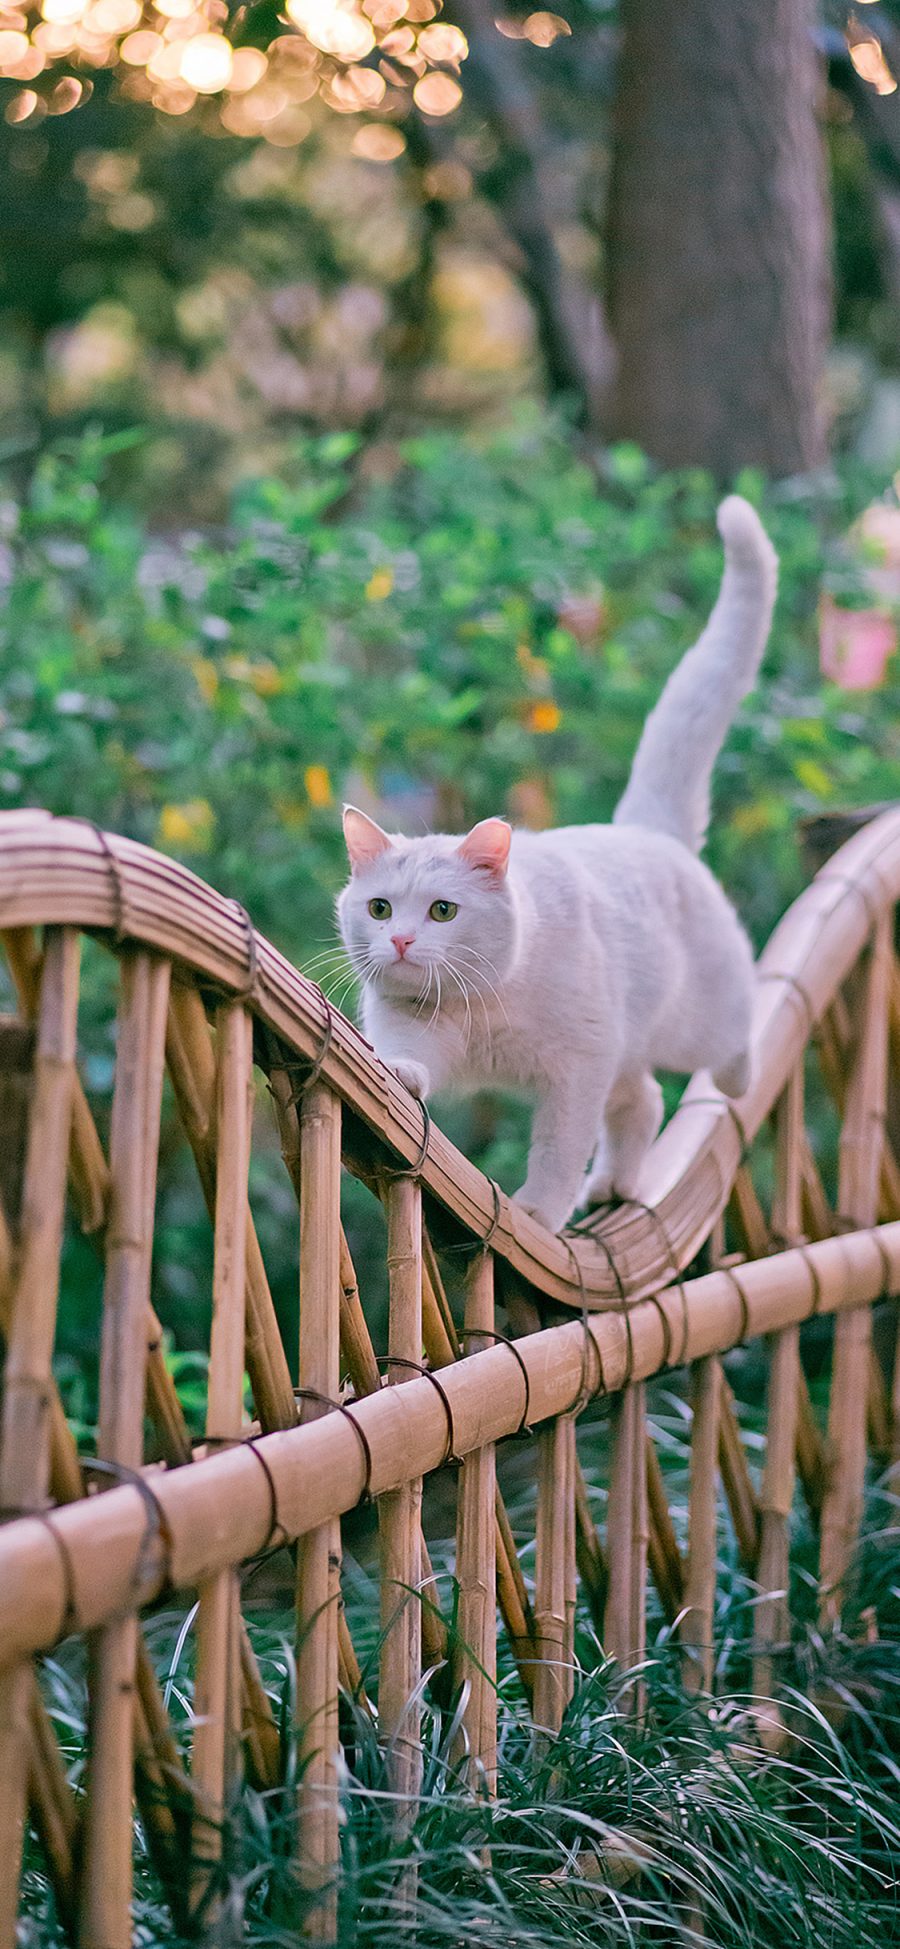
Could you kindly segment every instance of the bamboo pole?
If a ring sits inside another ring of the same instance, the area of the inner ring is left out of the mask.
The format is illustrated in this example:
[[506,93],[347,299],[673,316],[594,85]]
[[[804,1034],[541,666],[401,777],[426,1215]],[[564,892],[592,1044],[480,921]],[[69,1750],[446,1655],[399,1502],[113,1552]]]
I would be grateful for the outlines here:
[[[341,1354],[358,1399],[378,1389],[382,1382],[359,1295],[358,1281],[342,1224],[339,1235],[339,1338]],[[287,1070],[276,1061],[270,1072],[270,1089],[275,1111],[283,1159],[300,1209],[302,1202],[302,1175],[300,1121],[293,1082]],[[343,1607],[338,1622],[339,1683],[346,1693],[371,1714],[371,1710]],[[432,1662],[439,1663],[444,1657],[447,1639],[435,1605],[427,1612],[432,1635],[429,1641]]]
[[571,1597],[574,1581],[574,1528],[571,1518],[574,1502],[574,1459],[575,1427],[572,1415],[561,1415],[537,1433],[537,1491],[534,1619],[536,1662],[534,1668],[533,1717],[537,1730],[552,1737],[558,1733],[574,1686],[574,1648]]
[[814,1522],[820,1521],[827,1476],[827,1454],[825,1442],[817,1424],[805,1376],[801,1366],[798,1382],[796,1464],[807,1507]]
[[646,1445],[646,1467],[648,1510],[648,1566],[669,1624],[674,1623],[684,1604],[685,1572],[670,1513],[663,1476],[654,1442],[648,1430]]
[[[371,1467],[347,1418],[338,1414],[225,1451],[196,1467],[155,1474],[154,1485],[166,1532],[148,1537],[145,1501],[127,1485],[53,1513],[54,1536],[28,1518],[0,1529],[0,1665],[55,1644],[66,1628],[87,1630],[128,1608],[129,1601],[151,1602],[166,1587],[191,1588],[223,1566],[255,1557],[271,1540],[274,1501],[279,1527],[289,1540],[356,1506],[367,1482],[376,1497],[441,1466],[447,1454],[447,1415],[429,1379],[409,1379],[402,1392],[390,1386],[356,1405],[353,1415],[368,1440]],[[629,1374],[644,1381],[666,1366],[673,1344],[683,1345],[686,1364],[812,1316],[831,1317],[881,1295],[900,1296],[900,1228],[899,1222],[814,1243],[741,1268],[745,1306],[738,1308],[727,1272],[713,1272],[630,1308],[631,1356],[620,1313],[593,1315],[588,1324],[608,1393],[618,1393]],[[448,1368],[438,1375],[452,1411],[457,1455],[516,1433],[520,1424],[524,1365],[535,1426],[570,1408],[584,1377],[584,1328],[579,1318],[518,1340],[515,1351],[501,1343]],[[73,1563],[70,1590],[60,1543]],[[819,1304],[810,1288],[814,1272]]]
[[[851,1059],[854,1039],[853,1026],[848,1005],[843,994],[837,991],[819,1029],[817,1043],[822,1075],[838,1110],[844,1112],[848,1105],[847,1074]],[[879,1167],[876,1216],[888,1221],[900,1212],[900,1166],[886,1137],[886,1130],[883,1122]],[[889,929],[891,921],[890,913],[883,913],[878,927]]]
[[[458,1486],[456,1562],[459,1593],[454,1681],[467,1691],[461,1714],[466,1743],[466,1771],[470,1785],[476,1791],[483,1787],[493,1796],[496,1789],[497,1753],[496,1637],[497,1633],[496,1568],[496,1478],[494,1445],[488,1442],[463,1459]],[[467,1350],[479,1350],[478,1330],[492,1334],[494,1323],[493,1263],[488,1251],[475,1258],[467,1277],[466,1332],[475,1336]]]
[[[533,1681],[534,1639],[534,1621],[511,1526],[499,1486],[495,1483],[495,1567],[498,1601],[514,1658],[529,1698]],[[423,1344],[431,1368],[443,1368],[459,1357],[460,1347],[436,1255],[427,1230],[423,1228]],[[423,1577],[429,1573],[423,1563]],[[423,1617],[423,1631],[426,1624],[426,1613]]]
[[[790,1519],[793,1508],[801,1374],[799,1327],[793,1324],[774,1335],[770,1343],[766,1452],[761,1491],[761,1520],[758,1579],[761,1596],[755,1612],[755,1653],[752,1684],[757,1701],[757,1725],[764,1744],[778,1751],[785,1740],[784,1724],[773,1697],[776,1652],[789,1635],[789,1606],[788,1602]],[[802,1064],[797,1064],[776,1112],[775,1198],[773,1204],[773,1228],[783,1238],[795,1238],[801,1233],[803,1212],[804,1074]]]
[[[330,1944],[337,1939],[337,1875],[339,1863],[338,1792],[338,1629],[340,1610],[341,1533],[336,1512],[301,1538],[297,1555],[297,1716],[299,1739],[299,1869],[301,1885],[315,1898],[303,1921],[305,1938]],[[301,1221],[300,1248],[300,1327],[299,1370],[301,1387],[324,1397],[322,1404],[309,1398],[301,1404],[305,1424],[316,1419],[338,1395],[339,1368],[341,1104],[327,1086],[315,1082],[303,1093],[300,1115]]]
[[[31,1687],[30,1726],[31,1746],[28,1791],[35,1823],[44,1851],[60,1917],[70,1930],[74,1911],[74,1867],[78,1817],[52,1725],[34,1678]],[[18,1024],[19,1033],[4,1036],[0,1062],[0,1107],[3,1141],[0,1145],[0,1335],[4,1340],[10,1324],[14,1271],[14,1247],[11,1225],[19,1226],[23,1172],[31,1098],[33,1037]],[[54,1451],[60,1418],[65,1435],[69,1434],[57,1392],[53,1387],[50,1408],[51,1490],[54,1486]],[[80,1490],[81,1474],[76,1459],[75,1471]]]
[[[167,1040],[167,1062],[182,1123],[195,1159],[203,1193],[211,1216],[215,1213],[215,1059],[202,1001],[195,987],[176,982],[172,990]],[[293,1426],[297,1418],[290,1370],[282,1343],[257,1235],[249,1211],[245,1220],[246,1254],[246,1362],[253,1396],[262,1425],[268,1430]]]
[[684,1680],[687,1691],[711,1691],[714,1666],[714,1607],[717,1555],[717,1462],[722,1374],[719,1356],[711,1353],[695,1363],[693,1375],[693,1421],[691,1447],[688,1556],[684,1614],[680,1633],[685,1647]]
[[[644,1384],[639,1379],[627,1385],[613,1403],[607,1532],[609,1578],[604,1647],[624,1670],[642,1664],[645,1654],[646,1620],[646,1580],[649,1536],[647,1442]],[[643,1703],[643,1685],[639,1680],[627,1694],[633,1709],[640,1713]]]
[[73,1934],[75,1923],[75,1872],[79,1838],[79,1820],[74,1797],[69,1786],[59,1747],[50,1718],[33,1681],[30,1720],[29,1796],[35,1825],[48,1866],[59,1916],[67,1935]]
[[590,1506],[589,1493],[583,1471],[579,1465],[576,1446],[574,1478],[575,1544],[577,1574],[588,1603],[593,1622],[598,1633],[602,1634],[609,1586],[608,1567],[605,1554]]
[[729,1211],[747,1255],[753,1258],[763,1257],[771,1248],[772,1242],[771,1233],[764,1214],[748,1166],[742,1164],[735,1174],[729,1202]]
[[[105,1226],[109,1193],[109,1170],[81,1081],[76,1072],[72,1086],[72,1119],[70,1133],[69,1169],[82,1229],[88,1235]],[[28,1021],[36,1020],[41,976],[41,955],[31,927],[3,929],[0,935],[22,1012]]]
[[[871,1308],[863,1305],[836,1320],[828,1428],[829,1468],[821,1519],[820,1602],[823,1619],[831,1622],[839,1614],[843,1581],[856,1543],[861,1516],[865,1477],[867,1387],[871,1333]],[[860,1226],[872,1224],[878,1211],[883,1172],[886,1099],[888,985],[892,953],[890,916],[886,913],[877,923],[863,975],[859,999],[860,1023],[857,1045],[848,1078],[839,1155],[839,1205],[842,1217]]]
[[[111,1120],[109,1221],[107,1227],[97,1451],[103,1460],[136,1472],[142,1466],[146,1344],[143,1325],[149,1297],[169,964],[137,949],[122,954],[115,1085]],[[134,1611],[104,1627],[89,1640],[89,1737],[78,1927],[79,1949],[128,1949],[131,1941],[133,1732],[134,1728],[138,1620]]]
[[[379,1718],[387,1749],[388,1778],[395,1801],[395,1831],[402,1840],[410,1833],[414,1822],[422,1768],[419,1687],[421,1668],[421,1474],[416,1473],[381,1496],[378,1505],[381,1558],[381,1610],[382,1636],[379,1682]],[[388,1221],[388,1265],[390,1288],[389,1355],[398,1361],[420,1362],[422,1350],[422,1245],[421,1192],[418,1182],[407,1176],[390,1180],[386,1194]],[[413,1863],[402,1872],[397,1891],[398,1905],[408,1908],[415,1900],[416,1878]],[[389,1389],[413,1386],[408,1371],[401,1366],[388,1369]]]
[[742,1565],[751,1570],[756,1568],[760,1539],[760,1504],[750,1473],[734,1405],[734,1395],[723,1373],[720,1386],[718,1462],[723,1488],[730,1512]]
[[[33,1082],[22,1194],[18,1258],[9,1311],[0,1440],[0,1508],[4,1515],[42,1508],[49,1488],[51,1364],[56,1318],[76,1045],[79,960],[79,940],[70,929],[48,928],[40,980]],[[34,1707],[34,1677],[29,1662],[13,1662],[0,1671],[0,1856],[5,1868],[0,1880],[0,1949],[12,1949],[16,1933],[16,1899],[23,1838]]]
[[[247,1202],[252,1120],[252,1018],[239,1002],[220,1005],[216,1018],[216,1143],[213,1302],[206,1422],[206,1440],[210,1447],[240,1439],[243,1415]],[[222,1858],[225,1822],[239,1779],[239,1590],[235,1570],[225,1569],[200,1589],[196,1625],[196,1663],[192,1773],[197,1796],[193,1842],[193,1906],[209,1923],[216,1868]]]
[[376,1392],[380,1385],[380,1376],[371,1338],[361,1303],[357,1278],[347,1239],[342,1225],[340,1235],[340,1336],[341,1350],[355,1393],[359,1397]]

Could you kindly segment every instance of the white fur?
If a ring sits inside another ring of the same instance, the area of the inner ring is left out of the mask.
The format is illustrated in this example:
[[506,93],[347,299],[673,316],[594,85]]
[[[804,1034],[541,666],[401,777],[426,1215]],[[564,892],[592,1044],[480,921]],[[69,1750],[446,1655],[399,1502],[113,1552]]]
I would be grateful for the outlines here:
[[[579,1201],[634,1196],[643,1158],[659,1129],[663,1099],[653,1071],[710,1068],[718,1086],[734,1096],[746,1090],[753,969],[749,942],[722,890],[694,850],[704,840],[712,766],[736,705],[752,684],[768,634],[776,583],[776,557],[754,511],[736,496],[718,510],[727,561],[718,601],[702,638],[674,672],[646,725],[615,823],[511,834],[500,820],[485,821],[466,837],[391,838],[350,807],[344,821],[354,871],[337,904],[343,940],[363,983],[363,1027],[380,1055],[416,1095],[497,1085],[526,1090],[536,1100],[528,1173],[518,1197],[554,1231],[564,1224]],[[434,900],[455,902],[459,912],[448,922],[429,918]],[[367,908],[372,897],[391,902],[390,919],[372,919]]]

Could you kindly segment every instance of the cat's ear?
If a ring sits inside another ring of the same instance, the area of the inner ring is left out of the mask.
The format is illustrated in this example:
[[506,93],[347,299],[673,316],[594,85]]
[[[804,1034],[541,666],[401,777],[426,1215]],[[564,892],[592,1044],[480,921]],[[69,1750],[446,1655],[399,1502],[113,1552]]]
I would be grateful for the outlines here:
[[475,825],[462,841],[458,849],[460,856],[473,868],[485,870],[496,880],[502,880],[507,870],[512,833],[510,825],[502,818],[492,817],[484,820]]
[[372,864],[392,846],[392,840],[373,820],[353,806],[345,805],[343,812],[343,830],[352,870]]

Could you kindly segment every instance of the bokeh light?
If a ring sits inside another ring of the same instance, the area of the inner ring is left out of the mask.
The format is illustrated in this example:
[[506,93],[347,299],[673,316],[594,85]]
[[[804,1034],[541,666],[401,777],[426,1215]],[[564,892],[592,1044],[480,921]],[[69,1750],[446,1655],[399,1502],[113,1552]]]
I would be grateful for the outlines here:
[[[12,126],[70,112],[91,95],[90,71],[112,68],[115,90],[127,100],[146,101],[165,115],[182,116],[193,111],[233,134],[287,148],[302,143],[313,125],[309,108],[316,98],[338,115],[364,118],[351,139],[352,154],[367,162],[389,163],[403,154],[407,140],[396,124],[412,105],[434,120],[454,114],[462,99],[461,73],[468,53],[467,37],[458,26],[438,18],[444,0],[285,0],[275,36],[267,46],[241,43],[251,16],[231,0],[33,0],[27,5],[0,2],[0,78],[13,84],[2,110]],[[124,229],[142,229],[154,220],[153,204],[138,197],[117,207],[115,222]],[[546,33],[547,40],[568,29],[558,15],[529,15],[521,31]]]

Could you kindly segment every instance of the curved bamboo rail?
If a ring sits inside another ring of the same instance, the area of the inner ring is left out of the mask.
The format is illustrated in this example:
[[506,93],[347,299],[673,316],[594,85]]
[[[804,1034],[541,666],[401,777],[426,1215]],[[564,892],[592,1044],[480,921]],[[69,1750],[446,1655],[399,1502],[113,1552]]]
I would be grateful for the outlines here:
[[[251,936],[243,913],[184,867],[131,840],[100,834],[89,824],[33,812],[0,814],[0,914],[5,929],[50,924],[115,931],[156,950],[229,993],[246,995],[255,957],[254,1013],[299,1057],[315,1061],[330,1026],[323,994],[257,933]],[[777,1099],[812,1030],[854,966],[870,931],[871,913],[900,899],[900,810],[890,810],[864,829],[825,867],[780,923],[763,952],[753,1030],[754,1083],[737,1108],[746,1141],[751,1142]],[[611,1247],[625,1292],[637,1296],[652,1290],[690,1262],[726,1203],[743,1146],[724,1099],[701,1084],[692,1087],[655,1147],[645,1198],[658,1217],[625,1208],[595,1229]],[[420,1108],[347,1019],[332,1010],[330,1044],[320,1073],[374,1137],[407,1165],[419,1159],[424,1133]],[[581,1280],[568,1249],[502,1195],[491,1246],[537,1291],[559,1302],[581,1306]],[[422,1186],[468,1233],[483,1237],[495,1224],[495,1195],[484,1176],[433,1127],[419,1171]],[[582,1227],[575,1234],[575,1252],[589,1308],[617,1302],[619,1285],[604,1252]]]
[[[890,1374],[872,1339],[872,1305],[900,1295],[900,978],[893,948],[893,911],[900,894],[900,809],[890,809],[854,834],[784,917],[761,958],[753,1034],[754,1082],[736,1106],[697,1077],[649,1157],[643,1198],[552,1238],[460,1155],[325,998],[253,930],[247,915],[180,866],[135,843],[35,811],[0,816],[0,931],[18,998],[19,1020],[0,1025],[0,1330],[5,1340],[0,1475],[0,1949],[11,1949],[26,1808],[40,1840],[62,1920],[85,1949],[124,1949],[131,1937],[132,1779],[154,1865],[179,1930],[210,1930],[223,1889],[227,1811],[245,1776],[272,1788],[283,1778],[282,1742],[239,1609],[238,1567],[263,1551],[297,1545],[297,1874],[305,1935],[332,1942],[337,1931],[339,1685],[375,1714],[387,1751],[400,1841],[414,1826],[421,1767],[419,1712],[423,1669],[462,1694],[462,1773],[490,1791],[495,1777],[497,1606],[538,1728],[558,1730],[573,1684],[577,1580],[610,1653],[625,1664],[642,1657],[647,1570],[682,1638],[688,1686],[711,1685],[720,1482],[740,1557],[758,1587],[754,1678],[762,1743],[785,1738],[777,1699],[796,1477],[819,1526],[822,1620],[835,1617],[859,1528],[867,1453],[900,1457],[900,1358]],[[156,1165],[164,1067],[215,1231],[206,1441],[193,1447],[165,1361],[150,1295]],[[68,1200],[105,1265],[97,1463],[81,1463],[62,1413],[51,1366]],[[268,1077],[285,1167],[299,1205],[300,1389],[295,1390],[247,1197],[253,1059]],[[77,1071],[79,936],[98,933],[120,961],[116,1076],[108,1159]],[[340,1518],[369,1493],[378,1503],[383,1625],[376,1707],[367,1699],[340,1600]],[[187,1770],[145,1650],[138,1613],[168,1588],[199,1593],[194,1738]],[[83,1806],[74,1800],[35,1674],[35,1656],[75,1632],[89,1641],[90,1759]],[[342,1160],[378,1193],[387,1211],[390,1320],[382,1378],[339,1213]],[[666,1366],[689,1368],[694,1396],[687,1548],[678,1545],[645,1416],[644,1383]],[[422,1481],[451,1458],[458,1460],[456,1634],[447,1634],[422,1527]],[[741,1340],[769,1336],[768,1441],[758,1481],[745,1455],[720,1357]],[[526,1586],[496,1475],[496,1444],[533,1426],[537,1488],[534,1586]],[[605,1540],[592,1522],[574,1431],[578,1412],[597,1393],[613,1398]],[[805,1056],[812,1041],[841,1120],[836,1193],[830,1204],[805,1131]],[[804,1381],[801,1326],[814,1315],[835,1320],[828,1429],[818,1426]],[[747,1166],[748,1148],[774,1118],[774,1191],[766,1211]],[[442,1283],[441,1252],[464,1252],[465,1322],[456,1326]],[[685,1281],[681,1274],[707,1240],[713,1271]],[[416,1901],[411,1855],[395,1891],[401,1909]],[[145,1411],[164,1465],[144,1464]],[[248,1428],[242,1397],[246,1366],[256,1421]],[[496,1333],[498,1303],[517,1339]]]

